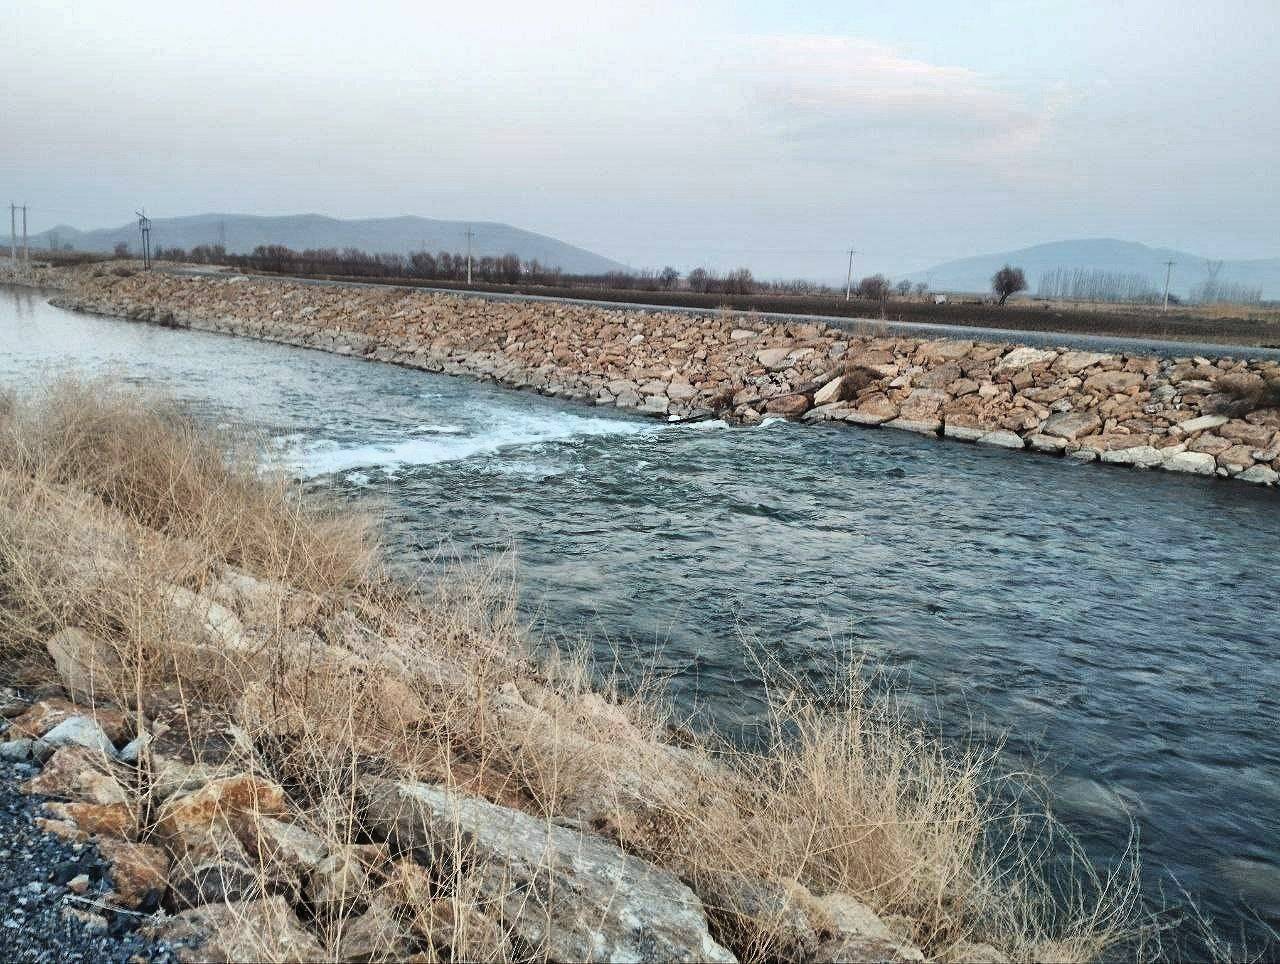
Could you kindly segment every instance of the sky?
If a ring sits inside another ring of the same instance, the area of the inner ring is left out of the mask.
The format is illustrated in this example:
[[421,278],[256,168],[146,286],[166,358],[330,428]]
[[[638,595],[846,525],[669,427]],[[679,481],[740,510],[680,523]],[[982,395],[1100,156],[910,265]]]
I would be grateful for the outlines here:
[[1115,237],[1230,259],[1280,257],[1280,1],[1227,0],[1206,4],[1113,0],[946,2],[505,2],[465,3],[224,0],[217,4],[29,0],[7,4],[0,39],[0,198],[29,204],[32,232],[62,223],[87,228],[123,225],[141,205],[155,218],[213,211],[260,214],[321,213],[345,218],[400,215],[505,222],[579,245],[635,267],[749,267],[761,277],[842,278],[851,245],[861,272],[907,273],[948,259],[1066,238]]

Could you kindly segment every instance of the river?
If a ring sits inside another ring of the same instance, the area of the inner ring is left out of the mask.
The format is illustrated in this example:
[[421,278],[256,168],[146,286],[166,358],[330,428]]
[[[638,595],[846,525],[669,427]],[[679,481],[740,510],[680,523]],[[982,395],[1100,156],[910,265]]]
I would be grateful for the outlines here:
[[274,453],[311,484],[374,497],[384,508],[396,561],[408,569],[515,548],[523,610],[556,633],[586,642],[604,664],[667,677],[677,711],[732,732],[759,721],[762,691],[751,652],[754,646],[793,671],[821,679],[851,650],[865,653],[903,688],[909,708],[953,739],[1003,740],[1009,766],[1035,766],[1047,779],[1057,813],[1102,866],[1121,859],[1132,825],[1139,831],[1144,889],[1153,900],[1190,892],[1221,931],[1260,943],[1280,921],[1280,682],[1277,556],[1280,504],[1275,493],[1210,479],[1105,468],[893,432],[771,423],[752,429],[668,425],[467,381],[272,344],[72,314],[52,307],[36,292],[0,287],[0,382],[33,385],[63,369],[111,374],[176,395],[204,419],[263,430]]

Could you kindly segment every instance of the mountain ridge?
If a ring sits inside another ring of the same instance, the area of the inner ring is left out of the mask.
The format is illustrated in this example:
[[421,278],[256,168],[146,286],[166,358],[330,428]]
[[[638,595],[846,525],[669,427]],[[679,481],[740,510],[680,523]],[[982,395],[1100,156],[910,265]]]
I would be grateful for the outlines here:
[[[1097,269],[1124,274],[1141,274],[1156,288],[1163,289],[1167,260],[1175,261],[1170,278],[1170,292],[1183,297],[1208,277],[1207,263],[1213,260],[1194,253],[1113,238],[1085,238],[1046,242],[1010,251],[983,254],[949,261],[909,275],[911,280],[928,282],[935,291],[988,292],[991,274],[1007,263],[1024,269],[1032,293],[1036,290],[1041,275],[1056,268],[1073,269]],[[1263,299],[1280,299],[1280,258],[1224,260],[1216,280],[1262,288]]]
[[[224,237],[229,253],[249,253],[257,245],[282,244],[295,249],[355,247],[370,253],[408,254],[420,250],[466,252],[468,230],[473,231],[472,250],[477,256],[512,254],[572,273],[597,274],[626,269],[620,263],[591,251],[545,235],[493,221],[455,221],[404,215],[380,218],[342,219],[314,213],[287,215],[254,215],[211,212],[152,220],[152,246],[190,248],[203,244],[216,244]],[[122,241],[138,251],[139,233],[135,222],[118,227],[86,230],[63,224],[31,236],[32,248],[69,244],[78,250],[109,251]]]

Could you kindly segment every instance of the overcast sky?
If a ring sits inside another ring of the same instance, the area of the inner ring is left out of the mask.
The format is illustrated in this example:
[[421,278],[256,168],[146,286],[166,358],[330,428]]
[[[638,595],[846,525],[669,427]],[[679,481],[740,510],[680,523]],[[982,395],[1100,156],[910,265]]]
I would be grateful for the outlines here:
[[62,222],[85,228],[123,224],[139,204],[155,217],[216,211],[497,220],[545,233],[637,266],[749,265],[760,275],[839,276],[851,241],[864,269],[905,273],[950,258],[1072,237],[1113,236],[1228,258],[1280,257],[1280,1],[1228,0],[1202,4],[1108,0],[945,2],[472,3],[230,0],[212,4],[46,1],[7,4],[0,39],[0,194],[30,205],[33,232]]

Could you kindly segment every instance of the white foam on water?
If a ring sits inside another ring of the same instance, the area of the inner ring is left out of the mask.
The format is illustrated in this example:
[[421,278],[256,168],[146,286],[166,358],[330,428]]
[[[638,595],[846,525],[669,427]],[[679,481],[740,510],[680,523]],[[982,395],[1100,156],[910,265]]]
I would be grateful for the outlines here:
[[497,410],[492,413],[493,423],[468,434],[447,434],[424,437],[406,437],[353,445],[331,440],[314,441],[285,454],[284,463],[307,478],[361,469],[390,471],[408,466],[441,464],[508,449],[593,436],[632,435],[654,431],[656,426],[639,422],[582,416],[569,413],[540,414]]
[[445,425],[424,424],[416,426],[413,430],[416,433],[422,434],[451,435],[463,434],[467,431],[464,427],[456,425]]

